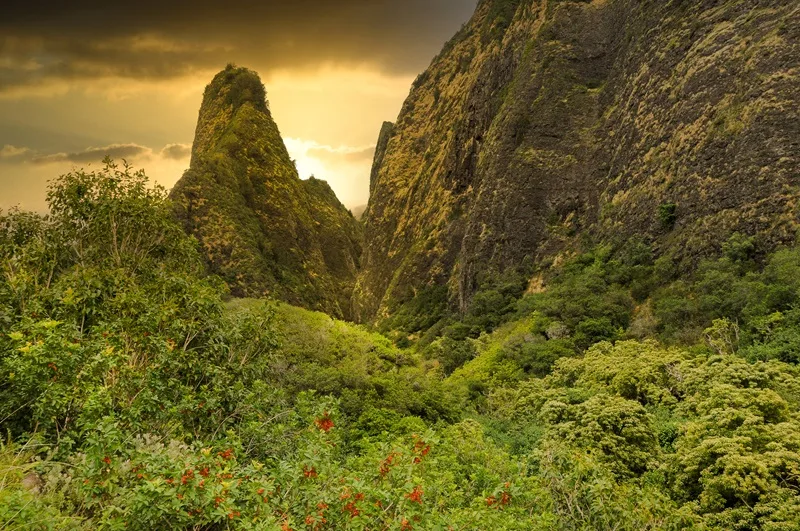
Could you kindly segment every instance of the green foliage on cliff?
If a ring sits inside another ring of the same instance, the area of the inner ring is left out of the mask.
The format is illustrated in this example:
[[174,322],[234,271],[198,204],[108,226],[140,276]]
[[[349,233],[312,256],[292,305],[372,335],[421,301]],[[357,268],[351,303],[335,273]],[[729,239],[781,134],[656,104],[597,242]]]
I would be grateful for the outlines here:
[[326,182],[316,179],[300,180],[266,104],[264,87],[255,72],[228,65],[206,89],[198,121],[190,168],[171,192],[177,214],[187,231],[200,241],[203,254],[212,271],[226,280],[236,296],[257,296],[266,295],[341,317],[351,316],[350,299],[360,258],[362,242],[361,226],[338,200]]
[[492,0],[488,2],[489,6],[488,16],[486,18],[486,22],[488,29],[484,34],[496,39],[501,39],[513,20],[515,14],[522,2],[521,0]]
[[758,238],[763,253],[791,243],[799,227],[797,173],[800,162],[796,145],[800,86],[797,45],[800,15],[793,0],[777,0],[745,10],[734,0],[661,1],[653,0],[540,1],[482,0],[473,17],[417,79],[397,119],[391,140],[374,167],[364,260],[353,301],[361,321],[390,319],[411,294],[423,294],[432,286],[448,286],[447,301],[462,314],[482,287],[481,275],[525,269],[527,261],[543,267],[559,255],[585,249],[584,238],[614,243],[638,236],[653,244],[654,258],[669,257],[687,271],[718,251],[719,243],[735,231]]

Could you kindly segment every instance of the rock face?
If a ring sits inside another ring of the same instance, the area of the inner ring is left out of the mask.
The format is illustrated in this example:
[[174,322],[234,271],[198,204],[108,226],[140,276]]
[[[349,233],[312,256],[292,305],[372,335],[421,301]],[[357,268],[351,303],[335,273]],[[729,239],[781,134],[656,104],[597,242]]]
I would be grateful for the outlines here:
[[268,294],[287,302],[346,318],[351,316],[350,299],[360,259],[362,243],[361,226],[337,199],[328,184],[318,179],[301,180],[268,109],[264,87],[256,74],[246,69],[230,66],[217,75],[206,89],[199,116],[190,167],[171,192],[177,214],[188,232],[198,238],[212,270],[227,280],[235,296],[260,296]]
[[512,271],[524,272],[589,238],[620,243],[636,237],[652,245],[656,252],[689,264],[716,250],[734,231],[757,235],[764,248],[793,240],[797,229],[800,174],[800,13],[795,0],[737,1],[733,0],[482,0],[473,16],[415,83],[395,125],[383,127],[375,161],[366,223],[364,264],[354,292],[355,317],[364,321],[384,317],[431,286],[447,284],[451,304],[466,310],[474,293],[486,279]]

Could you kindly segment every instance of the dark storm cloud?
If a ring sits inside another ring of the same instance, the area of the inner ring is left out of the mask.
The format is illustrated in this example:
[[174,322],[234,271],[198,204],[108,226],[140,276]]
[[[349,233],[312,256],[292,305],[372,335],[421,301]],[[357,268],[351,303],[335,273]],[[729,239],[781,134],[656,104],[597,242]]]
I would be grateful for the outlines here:
[[406,74],[419,72],[474,9],[476,0],[289,0],[253,2],[248,0],[179,2],[154,1],[118,2],[83,0],[53,3],[34,0],[27,2],[14,0],[3,7],[0,19],[0,90],[52,81],[117,77],[151,80],[176,78],[196,72],[220,68],[230,61],[264,70],[315,66],[325,63],[368,64],[389,72]]

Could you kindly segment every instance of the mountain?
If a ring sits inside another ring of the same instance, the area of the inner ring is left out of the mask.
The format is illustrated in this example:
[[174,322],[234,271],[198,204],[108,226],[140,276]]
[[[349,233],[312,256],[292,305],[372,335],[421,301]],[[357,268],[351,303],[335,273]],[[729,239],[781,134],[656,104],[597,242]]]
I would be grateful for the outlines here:
[[175,186],[171,194],[179,218],[187,231],[198,239],[211,269],[225,279],[235,296],[260,296],[268,294],[285,301],[340,317],[350,317],[350,298],[360,260],[362,241],[361,225],[338,200],[327,183],[317,179],[301,180],[268,108],[264,86],[255,72],[228,65],[206,88],[199,116],[189,169]]
[[632,242],[647,243],[658,255],[690,268],[705,256],[713,255],[735,231],[755,236],[762,252],[794,240],[798,225],[798,177],[800,173],[800,82],[796,59],[800,54],[800,13],[794,0],[765,0],[754,5],[731,0],[606,0],[584,1],[542,0],[481,0],[474,15],[415,82],[395,124],[385,124],[380,135],[370,187],[371,195],[365,218],[365,255],[354,294],[355,317],[365,321],[386,317],[420,296],[431,297],[437,286],[448,286],[444,295],[451,306],[466,311],[476,291],[509,275],[527,275],[591,240],[621,245]]
[[359,220],[361,219],[366,209],[367,205],[365,204],[363,205],[359,205],[350,209],[354,217]]

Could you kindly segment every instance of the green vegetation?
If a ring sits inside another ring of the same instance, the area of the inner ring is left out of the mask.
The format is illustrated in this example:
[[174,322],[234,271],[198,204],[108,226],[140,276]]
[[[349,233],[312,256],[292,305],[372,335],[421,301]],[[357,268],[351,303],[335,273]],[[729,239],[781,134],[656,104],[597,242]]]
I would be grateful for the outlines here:
[[99,173],[71,173],[54,182],[50,194],[51,214],[45,218],[18,212],[5,213],[0,220],[0,309],[4,325],[0,343],[0,419],[8,439],[0,453],[0,514],[3,528],[147,529],[160,528],[322,529],[435,527],[451,523],[521,530],[531,496],[520,463],[484,436],[479,424],[461,420],[444,396],[438,372],[374,333],[304,310],[266,302],[241,301],[224,304],[225,285],[206,274],[194,240],[184,236],[161,189],[147,189],[145,175],[111,165]]
[[677,205],[674,203],[664,203],[658,206],[658,217],[661,227],[667,230],[671,230],[674,227],[677,220]]
[[213,272],[223,278],[235,296],[261,297],[265,295],[340,317],[350,317],[350,299],[361,254],[362,232],[360,224],[339,201],[326,182],[312,178],[304,181],[300,179],[266,103],[266,92],[257,73],[230,65],[213,79],[206,89],[198,121],[191,165],[171,193],[176,214],[187,231],[199,240],[202,254]]
[[162,189],[148,189],[144,174],[109,164],[102,172],[66,174],[51,185],[47,218],[12,210],[0,216],[0,417],[5,440],[0,447],[0,526],[11,529],[507,529],[512,530],[793,529],[800,525],[800,344],[796,304],[800,297],[800,249],[780,250],[759,264],[757,241],[735,233],[722,247],[722,257],[702,263],[693,276],[678,278],[667,259],[654,260],[649,245],[635,240],[620,248],[598,247],[543,272],[541,287],[521,297],[525,285],[516,274],[486,281],[463,318],[447,313],[443,290],[427,295],[435,319],[424,321],[425,304],[396,318],[410,347],[402,349],[382,334],[283,303],[227,298],[225,284],[206,272],[195,240],[183,234]]
[[[189,168],[169,197],[139,172],[110,163],[99,172],[75,171],[52,182],[47,217],[13,210],[0,215],[0,529],[375,531],[515,530],[624,531],[693,529],[705,531],[787,531],[800,529],[800,258],[797,200],[797,83],[796,1],[749,9],[743,2],[481,1],[474,16],[418,79],[395,125],[384,123],[377,148],[364,231],[323,180],[300,180],[268,107],[264,85],[254,72],[230,65],[206,87]],[[376,327],[338,321],[353,316]]]
[[439,336],[461,341],[466,338],[476,338],[483,332],[491,331],[506,320],[516,311],[517,300],[521,297],[525,289],[525,277],[518,273],[512,272],[500,275],[485,275],[478,290],[470,302],[466,311],[462,315],[453,311],[451,302],[448,298],[448,286],[435,286],[421,290],[409,301],[399,304],[390,317],[380,322],[379,327],[381,331],[394,339],[400,346],[409,346],[412,342],[410,338],[421,338],[421,344],[426,345]]
[[510,26],[513,20],[515,14],[521,3],[521,0],[491,0],[486,21],[489,27],[489,31],[484,34],[493,39],[502,39],[506,31]]
[[226,68],[207,90],[211,92],[225,92],[224,97],[225,104],[237,108],[248,102],[252,104],[263,113],[268,110],[266,89],[257,76],[252,75],[253,73],[245,69],[239,68],[232,64],[228,64]]

